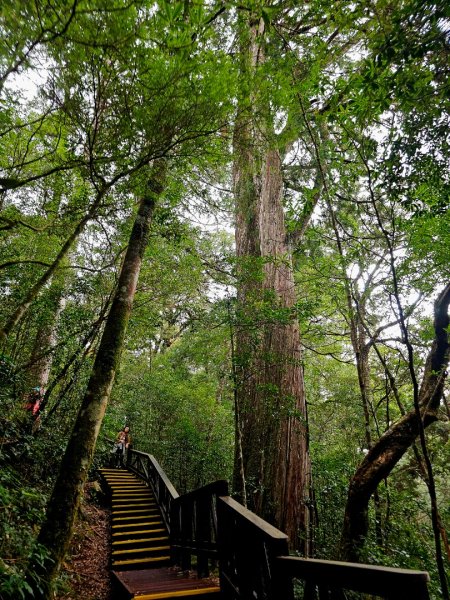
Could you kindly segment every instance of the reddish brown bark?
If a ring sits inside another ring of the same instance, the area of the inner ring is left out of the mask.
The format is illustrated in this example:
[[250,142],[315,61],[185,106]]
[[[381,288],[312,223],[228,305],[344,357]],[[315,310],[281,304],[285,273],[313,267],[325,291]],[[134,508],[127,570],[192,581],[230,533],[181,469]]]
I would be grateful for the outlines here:
[[[298,321],[295,312],[296,301],[291,253],[287,241],[283,208],[282,160],[270,133],[270,125],[262,123],[261,116],[269,113],[268,107],[257,103],[258,90],[243,89],[239,117],[236,122],[234,141],[234,187],[236,203],[236,245],[238,261],[238,313],[236,337],[237,407],[242,446],[242,457],[236,452],[234,485],[236,490],[242,492],[242,471],[245,476],[247,501],[250,508],[288,534],[292,545],[307,552],[308,510],[310,467],[308,449],[306,407],[303,379]],[[242,33],[242,78],[248,81],[253,79],[263,58],[261,39],[264,29],[263,24],[249,21],[244,26]],[[267,135],[260,135],[264,128]]]

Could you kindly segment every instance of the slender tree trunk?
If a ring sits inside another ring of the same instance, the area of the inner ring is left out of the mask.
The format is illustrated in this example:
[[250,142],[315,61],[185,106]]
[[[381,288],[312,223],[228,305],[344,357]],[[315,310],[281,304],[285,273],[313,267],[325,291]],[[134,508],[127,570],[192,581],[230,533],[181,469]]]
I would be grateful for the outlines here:
[[162,192],[165,175],[165,161],[161,160],[154,165],[147,195],[141,201],[131,234],[127,251],[120,275],[118,285],[105,326],[89,382],[68,444],[48,507],[46,517],[37,541],[47,549],[49,557],[41,568],[33,565],[34,570],[43,578],[45,590],[42,594],[35,589],[35,598],[50,598],[52,583],[59,569],[69,544],[78,507],[93,455],[98,434],[110,395],[119,363],[137,284],[143,256],[147,244],[150,225],[156,200]]
[[101,201],[107,190],[106,188],[99,191],[94,202],[89,211],[78,224],[73,231],[68,237],[64,243],[54,261],[36,283],[31,288],[23,300],[7,320],[3,327],[0,330],[0,342],[4,341],[15,326],[19,323],[38,296],[44,287],[51,279],[61,264],[68,254],[73,244],[81,233],[88,222],[95,216]]
[[30,366],[28,373],[31,387],[39,386],[43,391],[46,389],[49,379],[53,358],[53,352],[56,345],[56,333],[59,317],[65,305],[65,299],[62,295],[62,291],[60,290],[58,299],[52,309],[52,313],[44,324],[37,331],[33,348],[30,360]]
[[[92,324],[90,329],[80,344],[79,348],[69,357],[62,369],[52,380],[45,393],[41,406],[42,411],[46,408],[52,393],[55,388],[65,377],[74,363],[75,363],[74,372],[78,370],[80,365],[83,361],[91,349],[92,345],[99,334],[101,327],[105,319],[113,295],[115,290],[114,289],[107,301],[101,309],[98,319]],[[51,409],[47,415],[46,419],[53,413],[59,401]],[[64,396],[64,391],[63,393],[60,397]]]
[[296,300],[291,253],[287,241],[283,208],[283,187],[281,159],[272,135],[268,105],[259,99],[257,85],[253,89],[245,87],[258,76],[258,66],[263,60],[262,38],[265,24],[249,19],[242,27],[241,99],[234,137],[234,187],[236,206],[236,243],[238,262],[238,321],[236,335],[237,399],[242,445],[242,460],[237,444],[234,479],[234,488],[242,494],[242,465],[245,477],[248,506],[289,535],[292,546],[308,553],[308,511],[310,468],[308,449],[307,421],[298,320],[295,314]]
[[[341,540],[341,557],[345,560],[358,561],[368,532],[368,506],[370,498],[381,481],[387,477],[404,454],[413,444],[420,432],[420,422],[414,407],[386,431],[374,445],[361,463],[351,481],[346,505],[343,530]],[[422,382],[419,393],[419,406],[423,427],[429,426],[432,422],[436,421],[446,376],[446,370],[450,357],[450,349],[448,329],[450,322],[448,311],[450,300],[450,283],[442,292],[436,301],[434,323],[435,337],[426,362]]]

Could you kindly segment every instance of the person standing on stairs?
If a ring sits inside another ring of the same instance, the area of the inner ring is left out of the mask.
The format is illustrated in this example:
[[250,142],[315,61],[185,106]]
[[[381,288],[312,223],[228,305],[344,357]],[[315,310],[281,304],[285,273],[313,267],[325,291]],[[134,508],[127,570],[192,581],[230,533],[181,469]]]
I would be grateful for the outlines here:
[[126,453],[130,446],[131,442],[130,427],[126,425],[118,434],[116,438],[115,447],[116,448],[115,455],[115,468],[124,468],[125,464],[125,460]]

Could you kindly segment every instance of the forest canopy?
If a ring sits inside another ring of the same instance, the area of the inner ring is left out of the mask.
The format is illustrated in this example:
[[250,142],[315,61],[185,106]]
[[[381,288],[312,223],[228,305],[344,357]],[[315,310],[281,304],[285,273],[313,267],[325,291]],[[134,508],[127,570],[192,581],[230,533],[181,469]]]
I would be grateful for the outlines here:
[[0,594],[6,598],[49,597],[68,547],[85,485],[108,458],[111,438],[126,424],[131,427],[134,447],[157,457],[180,494],[219,479],[229,479],[235,498],[289,535],[292,551],[310,557],[356,561],[430,571],[432,598],[448,598],[450,461],[448,385],[450,266],[450,13],[445,0],[372,1],[206,0],[4,0],[0,8],[0,453]]

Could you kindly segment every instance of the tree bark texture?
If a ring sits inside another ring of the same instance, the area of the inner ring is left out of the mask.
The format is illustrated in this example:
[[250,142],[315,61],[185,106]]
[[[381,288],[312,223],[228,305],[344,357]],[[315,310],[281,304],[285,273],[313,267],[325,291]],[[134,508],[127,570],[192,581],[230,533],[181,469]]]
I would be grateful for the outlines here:
[[242,494],[242,470],[245,476],[248,507],[287,533],[293,546],[307,553],[308,511],[310,468],[308,449],[306,409],[298,320],[295,311],[296,300],[291,252],[287,242],[283,205],[282,159],[275,145],[268,142],[269,135],[261,135],[262,130],[270,131],[271,125],[262,123],[261,115],[270,111],[258,95],[258,89],[244,88],[257,74],[258,66],[263,60],[261,41],[265,26],[250,20],[242,37],[243,54],[241,69],[243,87],[234,137],[234,188],[236,208],[236,244],[238,267],[238,303],[236,337],[237,403],[243,455],[236,451],[234,485],[236,491]]
[[[358,468],[350,483],[344,519],[344,523],[341,541],[341,559],[358,562],[368,531],[368,504],[379,483],[388,476],[401,458],[412,445],[419,434],[420,421],[414,408],[402,417],[374,443],[372,447]],[[426,361],[423,377],[419,393],[419,404],[423,426],[427,427],[437,419],[450,357],[450,348],[448,330],[450,322],[448,311],[450,300],[450,284],[448,284],[435,302],[434,317],[434,325],[435,337]]]
[[57,342],[56,335],[59,317],[65,306],[65,301],[61,284],[52,282],[51,289],[57,297],[49,300],[52,304],[49,308],[49,314],[44,322],[39,328],[36,334],[30,360],[30,367],[28,373],[30,387],[40,387],[43,394],[48,384],[53,358],[53,352]]
[[52,583],[67,550],[84,485],[86,481],[99,431],[110,395],[119,363],[137,284],[143,256],[148,241],[149,229],[156,201],[163,190],[166,166],[162,159],[154,165],[149,184],[148,192],[141,202],[131,233],[128,247],[119,278],[118,285],[105,326],[90,378],[61,466],[47,510],[46,518],[37,541],[48,549],[50,560],[46,561],[43,573],[37,572],[42,575],[45,583],[44,595],[35,597],[50,598]]

